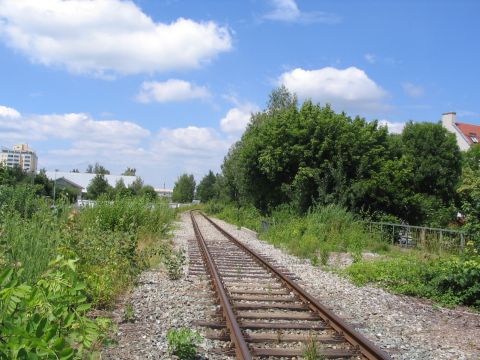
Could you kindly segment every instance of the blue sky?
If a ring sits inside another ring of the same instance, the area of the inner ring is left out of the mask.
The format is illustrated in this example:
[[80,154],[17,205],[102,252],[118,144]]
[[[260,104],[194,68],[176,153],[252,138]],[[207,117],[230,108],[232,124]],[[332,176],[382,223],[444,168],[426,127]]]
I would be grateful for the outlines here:
[[336,110],[383,121],[393,131],[399,131],[406,120],[437,122],[443,112],[456,111],[460,121],[480,124],[480,48],[479,1],[385,1],[227,0],[221,1],[143,0],[131,1],[109,0],[88,1],[78,0],[0,0],[0,145],[7,146],[25,141],[38,152],[40,167],[66,171],[99,161],[116,174],[131,166],[151,185],[172,187],[178,175],[184,172],[193,173],[198,181],[209,169],[219,171],[223,157],[245,128],[250,113],[264,108],[273,87],[284,84],[302,99],[310,98],[322,104],[331,103]]

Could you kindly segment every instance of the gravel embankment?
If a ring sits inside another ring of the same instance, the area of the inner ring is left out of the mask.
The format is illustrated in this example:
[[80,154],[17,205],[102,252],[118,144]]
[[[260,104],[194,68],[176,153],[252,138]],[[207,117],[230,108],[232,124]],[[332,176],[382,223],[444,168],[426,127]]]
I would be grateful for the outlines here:
[[[392,294],[374,287],[356,287],[344,278],[311,265],[309,261],[296,258],[256,238],[251,232],[237,228],[220,220],[215,220],[247,245],[263,254],[268,255],[301,278],[301,283],[324,304],[353,325],[366,336],[387,351],[395,359],[413,360],[418,359],[469,359],[480,359],[480,315],[464,310],[450,310],[437,307],[426,301]],[[138,286],[122,300],[113,316],[118,325],[116,337],[118,344],[105,349],[102,355],[103,359],[171,359],[167,352],[166,332],[171,328],[183,326],[192,327],[194,320],[212,320],[211,314],[216,308],[212,301],[212,293],[202,278],[197,276],[188,276],[176,281],[169,280],[164,270],[160,268],[145,272],[141,277]],[[174,241],[177,247],[187,250],[188,240],[194,237],[189,215],[184,213],[174,232]],[[199,349],[210,359],[229,359],[229,357],[209,353],[210,348],[219,347],[222,343],[205,340]],[[135,313],[135,320],[132,324],[123,322],[124,305],[131,302]],[[212,226],[205,236],[218,234]],[[206,329],[197,329],[204,333]]]
[[[115,335],[116,344],[106,348],[102,354],[102,359],[123,359],[127,360],[154,359],[172,359],[167,350],[166,332],[170,329],[185,326],[191,328],[194,320],[212,320],[210,313],[217,310],[212,300],[212,293],[205,280],[198,276],[185,276],[179,280],[170,280],[162,267],[142,273],[138,286],[120,302],[113,314],[113,321],[119,325]],[[183,214],[174,231],[174,242],[176,247],[184,249],[188,258],[187,248],[189,239],[194,239],[193,229],[188,214]],[[208,353],[211,348],[223,346],[226,344],[208,340],[204,340],[200,347],[200,352],[208,355],[209,360],[234,359],[229,357]],[[135,315],[135,322],[124,322],[124,309],[126,304],[132,304]],[[188,270],[188,264],[185,268],[185,275]],[[200,328],[196,330],[203,332]]]
[[464,359],[473,360],[480,360],[480,315],[464,309],[452,310],[438,307],[428,301],[391,294],[381,289],[369,286],[357,287],[344,278],[311,265],[309,261],[288,254],[257,238],[251,231],[246,231],[220,220],[216,220],[218,224],[247,245],[262,254],[272,257],[277,263],[285,266],[300,277],[305,288],[333,311],[353,325],[368,338],[388,352],[394,359],[411,360],[418,359],[441,360],[445,359],[458,360]]

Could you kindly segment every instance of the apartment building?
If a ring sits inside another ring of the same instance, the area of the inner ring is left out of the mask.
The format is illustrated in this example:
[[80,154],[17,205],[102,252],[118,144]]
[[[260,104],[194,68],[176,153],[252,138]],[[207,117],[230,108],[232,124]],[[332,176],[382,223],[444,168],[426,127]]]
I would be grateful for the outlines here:
[[13,145],[13,149],[2,147],[0,155],[0,165],[14,168],[13,167],[17,166],[26,172],[36,173],[38,160],[36,153],[26,144]]

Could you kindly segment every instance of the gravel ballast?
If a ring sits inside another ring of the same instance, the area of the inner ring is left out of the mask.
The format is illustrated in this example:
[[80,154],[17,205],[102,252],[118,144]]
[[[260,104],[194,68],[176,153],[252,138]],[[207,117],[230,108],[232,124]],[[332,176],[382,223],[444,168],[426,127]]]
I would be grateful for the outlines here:
[[[370,286],[358,287],[336,274],[311,265],[308,260],[300,259],[257,239],[255,233],[221,221],[213,219],[220,225],[252,249],[273,259],[275,263],[283,265],[300,278],[299,283],[324,304],[355,327],[359,331],[390,354],[395,359],[480,359],[480,315],[464,309],[443,309],[428,301],[391,294],[384,290]],[[171,328],[190,327],[196,320],[210,320],[211,313],[216,310],[212,293],[203,276],[186,276],[179,280],[169,280],[165,271],[160,267],[143,273],[136,288],[121,301],[112,316],[119,326],[115,338],[118,343],[104,350],[102,358],[109,359],[172,359],[167,352],[166,332]],[[175,246],[187,251],[188,243],[194,236],[189,214],[182,214],[173,235]],[[225,347],[225,343],[204,340],[199,351],[209,359],[230,359],[230,357],[211,353],[211,348]],[[125,304],[132,304],[136,321],[129,323],[123,321]],[[219,235],[213,227],[205,228],[204,237]],[[197,328],[202,334],[206,329]]]

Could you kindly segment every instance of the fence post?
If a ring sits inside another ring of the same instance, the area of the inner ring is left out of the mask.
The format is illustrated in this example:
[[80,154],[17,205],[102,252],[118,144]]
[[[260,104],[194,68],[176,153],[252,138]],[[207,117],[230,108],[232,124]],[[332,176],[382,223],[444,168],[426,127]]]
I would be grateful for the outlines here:
[[461,240],[460,245],[461,245],[461,249],[463,250],[465,246],[465,242],[464,233],[460,233]]
[[392,244],[394,244],[395,240],[395,226],[393,223],[392,230]]

